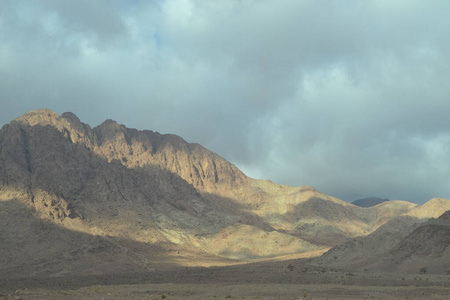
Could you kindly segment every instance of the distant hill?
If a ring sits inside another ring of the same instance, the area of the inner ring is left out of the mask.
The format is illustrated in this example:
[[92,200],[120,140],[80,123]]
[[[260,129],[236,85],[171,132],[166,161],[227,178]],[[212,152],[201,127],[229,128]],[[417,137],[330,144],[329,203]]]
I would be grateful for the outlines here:
[[[424,204],[415,207],[406,213],[389,221],[367,236],[354,238],[340,245],[334,247],[320,257],[314,260],[312,264],[354,271],[368,270],[422,274],[426,272],[442,274],[447,274],[450,268],[450,199],[434,198]],[[397,202],[390,201],[377,207]]]
[[384,202],[389,201],[389,199],[385,199],[374,197],[369,197],[367,198],[359,199],[352,202],[352,204],[353,204],[360,207],[370,207],[378,205]]

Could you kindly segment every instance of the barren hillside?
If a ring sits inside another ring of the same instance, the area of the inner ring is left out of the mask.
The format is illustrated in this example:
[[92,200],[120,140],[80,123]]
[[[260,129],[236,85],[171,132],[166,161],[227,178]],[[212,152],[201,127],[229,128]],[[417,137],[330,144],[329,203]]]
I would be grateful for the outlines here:
[[18,275],[31,273],[40,274],[77,271],[97,272],[141,270],[163,265],[200,265],[227,264],[237,260],[258,259],[322,249],[347,241],[350,237],[365,236],[393,218],[411,211],[416,205],[407,202],[391,201],[371,208],[361,208],[324,194],[309,186],[295,187],[281,186],[268,181],[251,179],[223,158],[197,144],[188,143],[178,136],[160,134],[154,131],[130,129],[109,119],[94,129],[84,124],[73,113],[65,113],[60,116],[49,110],[36,110],[17,118],[0,130],[0,189],[2,237],[0,266],[4,275],[15,269]]
[[323,255],[313,261],[312,265],[326,265],[330,267],[352,270],[361,270],[366,269],[378,271],[401,272],[418,272],[423,269],[438,273],[446,273],[450,268],[450,224],[449,220],[450,200],[439,198],[434,198],[422,205],[414,208],[408,212],[387,222],[370,235],[363,237],[354,238],[340,245],[335,246]]

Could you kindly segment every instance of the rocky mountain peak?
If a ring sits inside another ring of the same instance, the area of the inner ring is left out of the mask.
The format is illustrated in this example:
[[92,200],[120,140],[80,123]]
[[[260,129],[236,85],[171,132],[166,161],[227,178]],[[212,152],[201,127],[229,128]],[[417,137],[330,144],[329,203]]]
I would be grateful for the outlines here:
[[59,117],[63,119],[70,123],[71,127],[72,127],[81,131],[83,130],[85,124],[83,124],[80,120],[74,113],[70,112],[65,112]]
[[61,116],[61,117],[70,121],[73,123],[81,123],[80,119],[73,113],[71,112],[64,112]]
[[39,125],[45,126],[46,125],[56,125],[59,121],[59,115],[49,109],[40,109],[32,111],[28,112],[22,116],[15,119],[14,121],[17,122],[28,125],[32,126]]
[[49,109],[40,109],[28,112],[22,116],[17,118],[10,123],[14,125],[34,127],[39,126],[41,127],[50,126],[56,129],[71,139],[72,142],[77,143],[82,140],[88,144],[92,143],[86,139],[86,135],[92,137],[91,130],[89,126],[81,122],[79,118],[74,114],[70,112],[65,112],[60,116]]
[[118,138],[119,138],[120,142],[121,142],[125,139],[125,135],[127,130],[125,126],[121,125],[120,125],[115,121],[111,119],[108,119],[98,126],[94,128],[94,131],[97,136],[98,140],[102,143],[109,142],[107,141],[112,142]]
[[109,119],[108,119],[104,121],[97,127],[102,128],[122,128],[125,126],[118,124],[115,120]]

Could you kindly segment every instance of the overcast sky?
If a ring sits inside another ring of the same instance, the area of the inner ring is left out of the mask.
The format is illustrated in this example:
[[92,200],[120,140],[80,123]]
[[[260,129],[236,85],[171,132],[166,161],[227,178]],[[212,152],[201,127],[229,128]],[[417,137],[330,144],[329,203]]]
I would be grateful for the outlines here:
[[71,111],[93,127],[110,118],[130,127],[180,135],[189,142],[197,142],[234,163],[249,176],[295,186],[311,185],[325,193],[346,200],[375,196],[421,203],[434,197],[450,197],[450,1],[379,0],[311,1],[295,0],[225,0],[221,1],[171,0],[162,1],[116,0],[0,0],[0,125],[5,124],[28,111],[40,108],[49,108],[58,113]]

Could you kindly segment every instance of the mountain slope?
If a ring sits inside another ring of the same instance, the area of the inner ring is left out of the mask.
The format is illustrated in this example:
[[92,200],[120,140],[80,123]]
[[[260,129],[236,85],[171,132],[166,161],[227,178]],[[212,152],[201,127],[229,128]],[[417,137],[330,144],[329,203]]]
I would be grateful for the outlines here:
[[450,224],[449,220],[450,200],[439,198],[434,198],[422,205],[415,207],[406,213],[389,221],[367,236],[355,238],[334,247],[320,257],[314,260],[313,264],[353,270],[369,269],[374,270],[389,271],[414,272],[423,267],[438,269],[443,273],[443,266],[450,268],[450,249],[446,249],[450,246],[447,236],[450,232]]
[[[83,240],[81,244],[89,244],[93,237],[105,238],[124,253],[133,253],[137,249],[151,258],[154,249],[158,249],[158,255],[175,264],[192,264],[229,263],[229,259],[248,259],[274,256],[315,250],[333,246],[351,237],[367,235],[389,220],[411,210],[415,205],[408,202],[366,208],[361,208],[319,192],[310,186],[296,187],[280,186],[271,182],[251,179],[223,158],[197,144],[191,144],[174,135],[162,135],[156,132],[130,129],[109,120],[94,128],[84,124],[73,113],[65,113],[60,116],[49,110],[36,110],[16,119],[0,129],[0,199],[10,213],[4,213],[5,236],[14,237],[14,227],[29,226],[30,217],[57,226],[58,230]],[[65,242],[64,233],[58,233],[53,256],[63,257],[72,244]],[[23,248],[28,249],[26,255],[31,257],[36,254],[31,250],[40,247],[40,236],[46,235],[44,229]],[[141,265],[141,259],[124,256],[123,266]],[[22,259],[14,258],[10,260],[0,259],[0,265],[12,266],[21,264]],[[13,253],[14,249],[5,245],[1,253]],[[153,259],[146,259],[145,265],[151,265]]]
[[446,274],[450,271],[450,211],[447,211],[436,219],[432,219],[422,224],[416,228],[407,236],[398,242],[394,248],[389,251],[390,260],[395,262],[397,270],[404,272],[417,272],[421,273],[428,272]]

